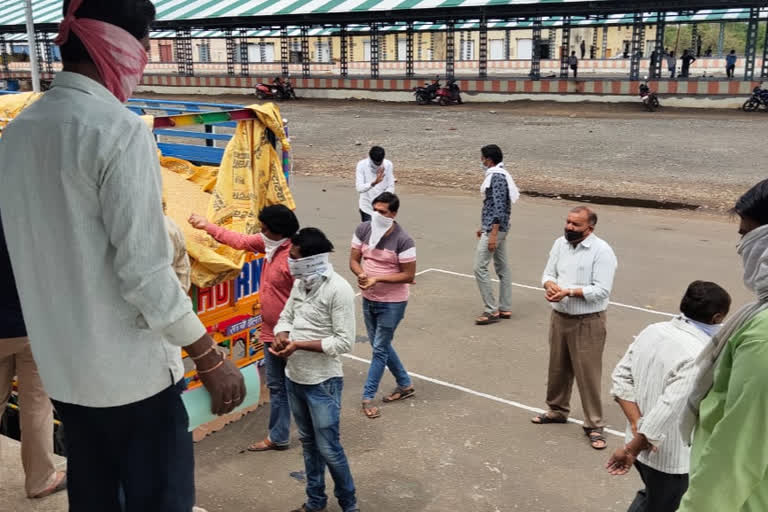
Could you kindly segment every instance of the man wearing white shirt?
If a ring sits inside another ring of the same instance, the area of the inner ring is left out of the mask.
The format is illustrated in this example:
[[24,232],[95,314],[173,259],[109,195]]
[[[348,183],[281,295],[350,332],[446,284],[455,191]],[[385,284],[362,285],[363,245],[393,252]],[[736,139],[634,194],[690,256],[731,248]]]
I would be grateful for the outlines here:
[[[45,387],[66,427],[68,505],[71,511],[121,511],[121,495],[128,510],[189,512],[194,504],[194,455],[187,414],[180,395],[185,381],[180,349],[184,348],[196,366],[200,379],[211,395],[212,413],[229,414],[245,397],[244,379],[233,363],[220,352],[196,314],[173,269],[171,243],[165,225],[161,203],[161,171],[152,134],[142,119],[127,110],[120,100],[130,96],[143,71],[155,9],[150,0],[64,1],[65,17],[59,37],[64,67],[47,93],[21,113],[4,131],[0,144],[0,203],[3,227],[35,359]],[[102,46],[110,47],[110,53],[95,51]]]
[[589,207],[580,206],[571,210],[567,217],[564,234],[554,242],[542,279],[546,299],[553,307],[549,333],[550,353],[546,401],[549,411],[531,419],[534,424],[566,423],[570,412],[570,399],[574,378],[580,392],[584,413],[584,429],[594,449],[605,449],[606,442],[603,432],[604,425],[600,393],[603,353],[606,337],[606,313],[617,264],[616,256],[610,246],[594,234],[597,216]]
[[373,214],[372,204],[374,199],[384,192],[395,193],[395,181],[392,162],[385,159],[385,150],[377,145],[370,149],[368,158],[362,160],[357,164],[356,175],[356,188],[359,195],[359,208],[362,222],[370,221]]
[[634,463],[646,487],[638,492],[628,512],[675,512],[687,488],[690,463],[690,448],[678,428],[679,418],[697,375],[696,359],[718,329],[730,308],[731,298],[723,288],[712,282],[696,281],[690,284],[680,304],[681,315],[669,321],[650,325],[638,335],[614,370],[612,377],[613,385],[611,393],[627,416],[626,445],[618,448],[605,466],[614,475],[627,474]]

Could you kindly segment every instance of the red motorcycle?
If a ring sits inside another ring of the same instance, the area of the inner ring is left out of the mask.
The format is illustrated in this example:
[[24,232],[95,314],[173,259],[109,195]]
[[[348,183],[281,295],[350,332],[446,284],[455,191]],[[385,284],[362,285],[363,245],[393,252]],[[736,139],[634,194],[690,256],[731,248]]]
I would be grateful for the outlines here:
[[461,98],[459,86],[456,83],[455,78],[447,81],[446,85],[437,90],[436,96],[438,103],[442,106],[453,104],[462,104],[463,102]]
[[286,82],[275,82],[272,84],[257,83],[255,90],[256,98],[260,100],[269,99],[283,100],[284,99],[297,99],[295,92],[289,80],[284,81]]

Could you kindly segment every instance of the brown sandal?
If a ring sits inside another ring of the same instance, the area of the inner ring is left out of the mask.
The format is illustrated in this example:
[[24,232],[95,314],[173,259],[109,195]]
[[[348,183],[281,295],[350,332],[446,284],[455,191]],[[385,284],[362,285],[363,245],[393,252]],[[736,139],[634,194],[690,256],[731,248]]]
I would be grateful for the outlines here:
[[392,402],[406,399],[415,396],[415,388],[413,387],[407,388],[397,387],[391,394],[383,398],[383,402],[388,403]]
[[362,403],[362,410],[366,417],[370,419],[374,419],[381,416],[381,412],[379,408],[371,405],[371,401],[365,399]]
[[251,452],[261,452],[274,450],[277,451],[283,451],[288,449],[290,445],[278,445],[272,442],[268,437],[263,440],[248,446],[247,450]]
[[[587,438],[588,436],[591,447],[596,450],[604,450],[607,446],[607,442],[602,428],[584,428]],[[597,444],[602,442],[602,445]]]
[[475,325],[487,325],[498,322],[500,318],[499,313],[494,314],[484,313],[475,319]]
[[512,312],[508,311],[499,311],[499,318],[503,320],[510,320],[512,317]]

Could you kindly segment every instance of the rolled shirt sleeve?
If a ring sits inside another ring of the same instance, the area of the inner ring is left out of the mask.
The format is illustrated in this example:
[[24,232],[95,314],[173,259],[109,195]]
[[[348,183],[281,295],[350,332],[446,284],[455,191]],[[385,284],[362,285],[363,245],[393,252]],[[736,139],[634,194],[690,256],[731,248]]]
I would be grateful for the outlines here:
[[558,278],[557,273],[557,267],[559,251],[559,246],[562,240],[557,239],[554,243],[550,251],[549,257],[542,278],[541,286],[550,281],[557,283]]
[[134,159],[121,154],[114,154],[101,177],[99,196],[105,228],[115,252],[114,268],[120,282],[120,291],[125,300],[137,308],[149,328],[162,333],[167,340],[174,345],[187,346],[205,335],[206,329],[193,311],[191,300],[182,290],[173,269],[171,242],[166,229],[161,203],[161,171],[156,155],[156,146],[150,132],[144,124],[137,124],[133,133],[127,134]]
[[334,295],[331,310],[332,328],[333,334],[321,340],[323,352],[330,356],[337,356],[350,352],[353,347],[356,332],[355,317],[355,309],[354,304],[355,296],[351,286],[339,287]]
[[612,249],[606,245],[604,248],[599,251],[594,260],[593,267],[593,279],[591,284],[586,286],[582,287],[583,297],[586,302],[600,302],[608,299],[612,289],[615,273],[617,266],[617,259]]

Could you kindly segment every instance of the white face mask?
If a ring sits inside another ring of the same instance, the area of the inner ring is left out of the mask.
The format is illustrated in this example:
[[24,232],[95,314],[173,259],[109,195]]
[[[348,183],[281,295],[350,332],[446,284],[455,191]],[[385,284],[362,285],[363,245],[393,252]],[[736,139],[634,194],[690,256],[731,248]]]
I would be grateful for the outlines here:
[[265,251],[266,257],[268,262],[271,262],[274,255],[278,248],[284,244],[287,240],[287,238],[283,238],[277,241],[273,240],[266,236],[262,234],[262,236],[265,246]]
[[371,220],[371,234],[368,245],[372,249],[376,248],[376,247],[386,233],[393,225],[394,219],[383,215],[376,211],[374,211]]
[[324,253],[299,259],[288,258],[289,269],[293,277],[303,281],[308,288],[312,288],[315,284],[319,282],[320,278],[329,271],[330,267],[329,258],[329,253]]

